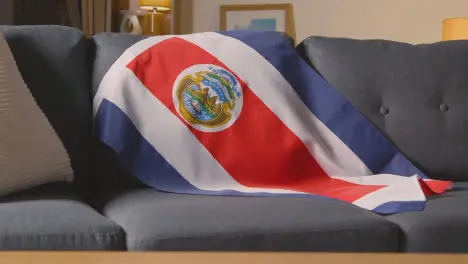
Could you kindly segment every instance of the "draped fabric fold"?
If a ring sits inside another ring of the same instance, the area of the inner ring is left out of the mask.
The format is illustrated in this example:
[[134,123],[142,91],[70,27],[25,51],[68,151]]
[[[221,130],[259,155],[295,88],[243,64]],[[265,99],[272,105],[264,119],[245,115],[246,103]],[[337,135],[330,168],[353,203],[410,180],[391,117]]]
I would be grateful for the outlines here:
[[177,193],[211,195],[309,197],[318,196],[341,200],[378,213],[389,214],[406,211],[423,210],[427,195],[440,194],[451,187],[451,183],[431,180],[413,165],[377,128],[299,57],[285,36],[276,32],[228,31],[224,32],[209,32],[185,35],[151,37],[138,42],[125,51],[104,76],[94,100],[95,133],[97,137],[115,151],[124,165],[141,181],[157,190]]

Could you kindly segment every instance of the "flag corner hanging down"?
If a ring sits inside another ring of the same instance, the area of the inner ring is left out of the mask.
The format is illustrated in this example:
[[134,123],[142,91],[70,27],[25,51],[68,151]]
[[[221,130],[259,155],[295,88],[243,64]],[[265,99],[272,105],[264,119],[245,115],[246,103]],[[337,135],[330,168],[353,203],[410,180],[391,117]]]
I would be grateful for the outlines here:
[[450,188],[450,182],[431,180],[418,169],[368,120],[296,53],[288,38],[277,32],[227,31],[198,33],[175,36],[160,36],[145,38],[130,46],[112,65],[104,76],[94,99],[95,136],[115,151],[123,165],[145,184],[157,190],[184,194],[314,198],[316,196],[341,200],[377,213],[390,214],[407,211],[424,210],[427,195],[439,194]]

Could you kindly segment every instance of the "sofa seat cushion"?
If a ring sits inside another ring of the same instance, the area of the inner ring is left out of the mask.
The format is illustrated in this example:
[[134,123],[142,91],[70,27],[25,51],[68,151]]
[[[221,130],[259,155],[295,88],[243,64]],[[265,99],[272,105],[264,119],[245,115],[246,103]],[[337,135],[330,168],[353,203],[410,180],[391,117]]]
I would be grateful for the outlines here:
[[397,251],[399,228],[382,217],[344,202],[326,199],[244,197],[185,195],[160,192],[151,189],[143,188],[122,193],[109,200],[103,208],[103,214],[121,226],[127,234],[127,249],[132,250],[210,250],[233,251]]
[[62,185],[49,185],[14,194],[0,199],[0,250],[125,250],[125,235],[121,228],[78,199],[73,193],[70,187]]
[[404,234],[401,242],[403,247],[402,250],[412,252],[430,252],[453,253],[466,253],[468,249],[468,210],[465,208],[468,203],[468,183],[459,183],[455,184],[467,189],[461,190],[457,190],[429,199],[425,210],[421,212],[411,212],[393,215],[386,218],[399,225]]

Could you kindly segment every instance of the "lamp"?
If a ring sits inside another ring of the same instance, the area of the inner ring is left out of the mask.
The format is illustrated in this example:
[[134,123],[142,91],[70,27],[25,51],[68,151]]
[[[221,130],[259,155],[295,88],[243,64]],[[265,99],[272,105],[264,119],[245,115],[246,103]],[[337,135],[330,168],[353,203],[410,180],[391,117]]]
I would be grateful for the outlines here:
[[139,4],[141,9],[143,9],[156,12],[162,12],[169,11],[171,8],[171,0],[139,0]]
[[171,10],[171,0],[139,0],[139,8],[148,11],[148,15],[146,16],[144,30],[145,35],[160,35],[165,34],[166,24],[165,14],[161,12],[167,12]]
[[452,18],[444,19],[443,22],[442,38],[444,41],[455,40],[467,40],[468,38],[468,17],[464,18]]

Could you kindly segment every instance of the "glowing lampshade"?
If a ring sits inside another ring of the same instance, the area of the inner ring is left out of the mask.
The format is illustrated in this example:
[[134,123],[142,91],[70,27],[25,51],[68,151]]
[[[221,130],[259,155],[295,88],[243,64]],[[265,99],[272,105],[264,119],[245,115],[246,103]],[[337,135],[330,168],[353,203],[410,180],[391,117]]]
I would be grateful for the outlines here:
[[443,27],[442,38],[444,41],[455,40],[467,40],[468,38],[468,17],[464,18],[451,18],[443,20]]
[[169,11],[171,8],[171,0],[139,0],[140,9],[141,8],[146,10],[165,11]]

